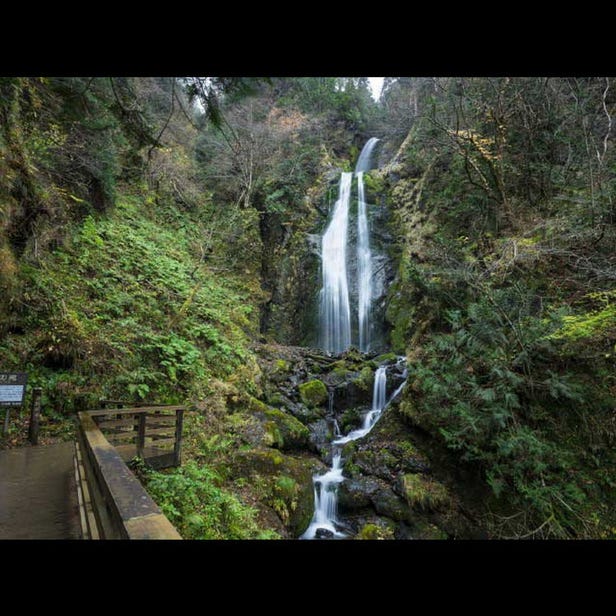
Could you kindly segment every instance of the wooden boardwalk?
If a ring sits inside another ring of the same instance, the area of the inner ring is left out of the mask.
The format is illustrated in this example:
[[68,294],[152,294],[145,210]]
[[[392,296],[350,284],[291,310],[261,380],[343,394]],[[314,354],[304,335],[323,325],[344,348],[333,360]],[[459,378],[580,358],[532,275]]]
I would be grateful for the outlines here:
[[0,451],[0,539],[79,539],[81,535],[73,459],[75,445],[72,441],[49,446],[27,447]]

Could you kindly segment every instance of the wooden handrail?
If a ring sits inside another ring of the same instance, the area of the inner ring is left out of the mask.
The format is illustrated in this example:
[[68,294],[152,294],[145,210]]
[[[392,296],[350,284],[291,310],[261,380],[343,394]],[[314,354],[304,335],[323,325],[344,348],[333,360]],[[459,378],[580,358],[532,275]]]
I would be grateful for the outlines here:
[[[101,430],[112,444],[117,445],[118,452],[127,461],[136,456],[143,458],[149,465],[155,468],[164,468],[170,466],[179,466],[181,462],[181,449],[184,406],[160,405],[115,409],[98,409],[86,411],[97,423]],[[164,437],[163,432],[155,428],[168,427],[168,439],[163,442]],[[107,424],[116,430],[106,432]],[[174,426],[162,422],[174,421]],[[113,441],[123,441],[123,445]]]
[[168,405],[169,406],[158,405],[160,406],[148,406],[124,408],[113,408],[99,409],[84,411],[94,417],[98,417],[108,415],[125,415],[156,412],[183,410],[185,407]]
[[[84,529],[84,536],[118,539],[182,539],[177,531],[161,511],[126,464],[119,451],[107,439],[95,419],[105,415],[116,415],[119,409],[106,409],[102,415],[99,410],[78,412],[79,428],[78,433],[79,457],[84,476],[79,477],[82,483],[82,493],[88,495],[88,505],[95,520],[95,528]],[[126,410],[139,418],[139,430],[135,432],[138,440],[135,448],[144,451],[147,415],[153,408]],[[172,408],[176,417],[174,449],[169,455],[172,461],[179,461],[183,407]],[[171,407],[164,407],[168,412]],[[87,515],[81,518],[89,519]]]

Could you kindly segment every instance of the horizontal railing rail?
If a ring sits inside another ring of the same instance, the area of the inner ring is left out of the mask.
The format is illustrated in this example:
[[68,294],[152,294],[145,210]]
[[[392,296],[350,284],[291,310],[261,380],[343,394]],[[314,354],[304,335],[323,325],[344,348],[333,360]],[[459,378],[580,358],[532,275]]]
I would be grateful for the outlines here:
[[158,468],[180,464],[183,420],[183,407],[158,406],[121,409],[102,409],[78,413],[79,424],[76,464],[83,537],[89,538],[126,539],[182,539],[178,533],[125,463],[136,456],[143,458],[149,464]]

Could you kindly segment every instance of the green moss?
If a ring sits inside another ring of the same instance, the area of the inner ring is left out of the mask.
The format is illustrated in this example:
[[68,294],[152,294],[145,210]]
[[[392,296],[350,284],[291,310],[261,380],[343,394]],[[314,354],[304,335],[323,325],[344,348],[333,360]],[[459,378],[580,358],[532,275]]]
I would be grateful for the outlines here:
[[267,394],[266,398],[267,402],[270,406],[279,407],[284,405],[284,398],[280,392],[276,391]]
[[353,380],[353,384],[363,391],[371,391],[374,383],[374,373],[373,369],[369,366],[364,366],[360,372],[359,376]]
[[602,310],[594,311],[574,316],[564,316],[562,319],[564,325],[560,329],[548,336],[548,339],[574,341],[603,337],[616,330],[616,304],[608,306]]
[[378,356],[373,359],[372,361],[378,365],[388,362],[394,361],[397,359],[397,355],[395,353],[391,352],[392,353],[385,353]]
[[309,444],[310,431],[304,425],[293,416],[278,409],[271,408],[265,411],[265,416],[268,420],[265,425],[267,430],[272,436],[274,446],[280,449],[305,449]]
[[402,479],[402,485],[406,499],[410,507],[424,511],[435,511],[444,508],[450,501],[450,497],[445,486],[419,474],[405,474]]
[[352,408],[347,410],[340,416],[339,423],[341,428],[343,432],[347,432],[350,429],[360,426],[361,422],[360,413],[360,409],[356,408]]
[[274,363],[275,373],[288,373],[291,367],[291,363],[286,360],[282,359],[276,359]]
[[414,401],[408,397],[404,397],[398,406],[397,411],[399,414],[415,423],[416,422],[420,422],[421,418],[421,414],[418,409]]
[[414,444],[409,441],[397,441],[397,445],[402,451],[404,456],[408,458],[415,458],[422,455],[417,449]]
[[354,539],[361,540],[378,540],[393,539],[394,537],[392,528],[384,528],[372,523],[366,523],[360,530]]
[[311,407],[323,405],[328,401],[328,394],[327,389],[323,382],[317,379],[315,379],[299,385],[299,389],[300,397],[303,403]]
[[414,539],[427,540],[444,540],[448,539],[447,533],[435,525],[427,521],[419,520],[413,526],[412,534]]
[[248,396],[248,401],[247,410],[252,413],[267,413],[271,408],[265,403],[252,396]]
[[312,485],[312,461],[302,458],[283,454],[275,450],[254,449],[239,453],[234,457],[231,470],[236,482],[238,478],[243,480],[260,502],[273,510],[292,536],[296,537],[303,533],[310,522],[314,507],[314,493]]
[[348,379],[354,373],[345,366],[338,366],[331,370],[331,375],[335,377],[339,381],[343,381]]

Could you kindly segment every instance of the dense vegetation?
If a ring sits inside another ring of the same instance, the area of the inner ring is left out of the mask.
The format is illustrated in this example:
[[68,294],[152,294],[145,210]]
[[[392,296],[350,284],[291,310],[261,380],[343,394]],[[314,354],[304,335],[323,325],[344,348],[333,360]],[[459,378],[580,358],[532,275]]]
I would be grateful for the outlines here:
[[[614,306],[614,166],[616,159],[610,146],[615,95],[611,79],[446,79],[393,85],[415,101],[417,114],[388,174],[398,222],[405,227],[398,279],[388,312],[394,324],[393,344],[410,352],[412,386],[402,411],[412,420],[437,436],[462,459],[479,465],[495,496],[488,522],[493,532],[503,536],[607,536],[614,523],[608,521],[614,486],[614,348],[616,329]],[[508,514],[499,509],[507,502]]]
[[[395,273],[385,302],[392,349],[408,356],[409,383],[395,423],[388,424],[385,446],[410,452],[409,430],[419,432],[460,466],[469,467],[491,496],[467,504],[477,524],[491,537],[609,537],[614,535],[616,294],[616,207],[612,117],[616,103],[616,83],[602,78],[484,78],[388,79],[379,105],[372,100],[365,79],[307,78],[233,79],[15,78],[0,80],[0,369],[28,370],[31,385],[44,387],[44,434],[71,436],[73,411],[97,405],[99,398],[188,403],[184,468],[159,473],[137,466],[142,480],[183,535],[192,538],[243,538],[299,535],[306,520],[304,502],[317,461],[310,457],[306,426],[283,407],[278,389],[300,356],[275,345],[313,344],[319,267],[312,239],[323,229],[341,170],[351,169],[366,138],[379,135],[378,166],[366,179],[371,201],[387,210],[390,259]],[[16,422],[1,446],[22,442]],[[407,486],[431,485],[407,474]]]

